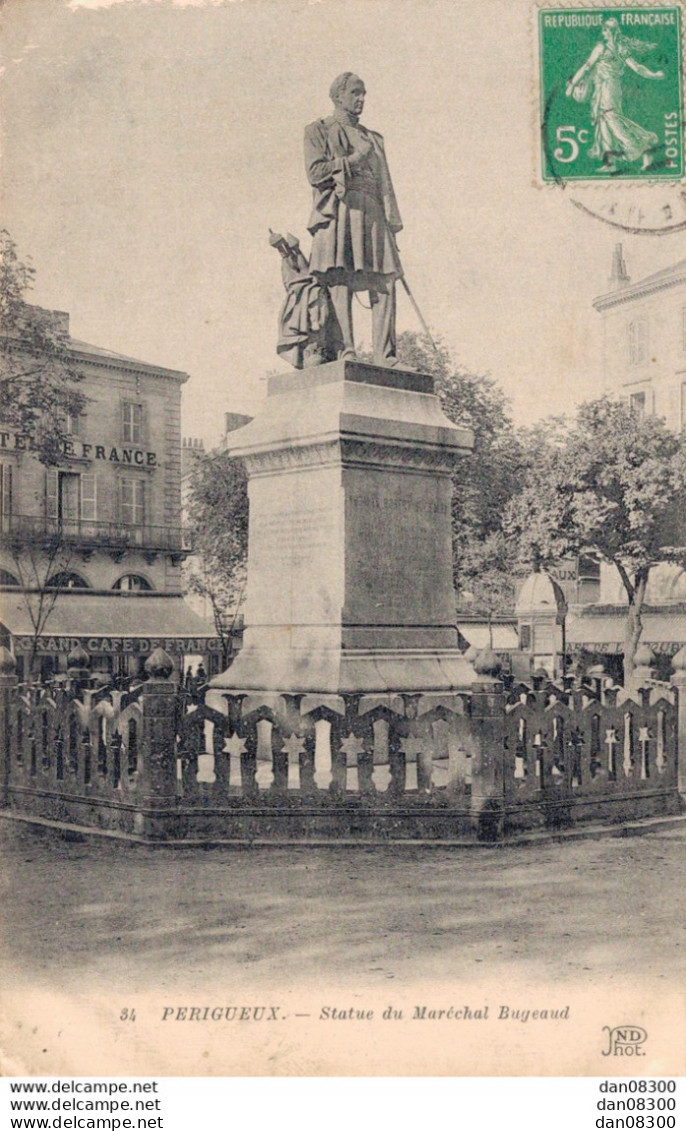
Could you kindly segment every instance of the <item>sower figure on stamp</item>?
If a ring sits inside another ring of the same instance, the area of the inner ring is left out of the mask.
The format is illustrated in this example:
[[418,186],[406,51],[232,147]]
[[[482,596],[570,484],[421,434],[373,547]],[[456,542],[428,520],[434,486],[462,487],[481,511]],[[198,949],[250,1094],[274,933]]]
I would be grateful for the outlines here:
[[362,79],[350,72],[344,72],[333,83],[329,92],[335,108],[332,116],[312,122],[305,130],[305,161],[308,178],[313,188],[313,207],[307,227],[313,237],[310,265],[310,272],[329,292],[343,342],[341,357],[355,359],[352,317],[352,294],[361,291],[369,292],[372,309],[372,341],[374,362],[385,365],[396,365],[395,282],[403,273],[393,235],[402,227],[384,151],[383,137],[359,124],[366,92]]

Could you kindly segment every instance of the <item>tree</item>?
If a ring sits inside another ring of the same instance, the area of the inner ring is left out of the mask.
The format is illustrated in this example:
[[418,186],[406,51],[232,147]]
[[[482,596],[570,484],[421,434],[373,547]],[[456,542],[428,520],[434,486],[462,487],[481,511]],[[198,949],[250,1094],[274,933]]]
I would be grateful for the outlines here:
[[490,620],[494,617],[512,615],[515,599],[515,573],[517,562],[515,547],[504,537],[502,531],[497,531],[479,540],[466,541],[461,553],[460,575],[463,580],[463,588],[457,591],[457,606],[459,612],[477,614]]
[[[83,411],[87,398],[77,387],[82,378],[72,359],[66,319],[25,301],[25,294],[33,285],[36,269],[19,258],[15,242],[5,229],[0,234],[0,417],[3,427],[22,437],[28,450],[46,466],[54,466],[63,459],[68,416],[76,417]],[[52,582],[68,573],[74,550],[63,539],[60,529],[48,534],[10,530],[3,534],[3,546],[19,583],[20,600],[26,609],[32,626],[30,669],[37,676],[38,644],[60,594],[60,585]]]
[[51,534],[9,534],[3,536],[3,547],[8,554],[19,585],[16,591],[22,606],[26,609],[32,629],[32,635],[28,667],[32,677],[39,678],[38,646],[72,565],[74,551],[62,538],[59,532]]
[[208,600],[222,648],[224,665],[228,665],[232,648],[232,633],[245,591],[248,531],[247,477],[242,461],[233,459],[225,452],[204,453],[198,452],[190,476],[187,499],[187,521],[193,552],[185,567],[186,584],[189,590]]
[[678,509],[686,484],[686,450],[683,440],[669,431],[663,421],[653,417],[644,418],[625,405],[603,398],[581,406],[575,424],[565,436],[558,431],[542,441],[529,467],[526,484],[510,502],[505,524],[506,534],[519,542],[521,560],[538,569],[573,554],[591,551],[617,569],[627,595],[628,607],[624,647],[625,683],[633,687],[634,656],[642,633],[642,613],[651,567],[663,561],[683,561],[686,551],[678,546]]
[[27,303],[24,296],[34,283],[35,268],[19,259],[15,242],[5,229],[0,234],[0,419],[4,426],[26,438],[29,447],[45,465],[55,465],[63,455],[67,417],[77,417],[85,408],[86,398],[76,387],[83,377],[73,362],[66,325],[52,312]]
[[453,474],[452,531],[453,537],[453,578],[459,606],[489,616],[511,613],[514,601],[513,569],[516,555],[513,547],[503,536],[502,518],[509,500],[522,483],[525,464],[524,452],[510,416],[508,400],[497,382],[489,376],[471,373],[459,365],[440,339],[435,350],[427,338],[414,332],[404,332],[398,338],[398,355],[401,361],[418,370],[434,376],[436,392],[449,419],[472,430],[474,434],[473,454],[457,461]]

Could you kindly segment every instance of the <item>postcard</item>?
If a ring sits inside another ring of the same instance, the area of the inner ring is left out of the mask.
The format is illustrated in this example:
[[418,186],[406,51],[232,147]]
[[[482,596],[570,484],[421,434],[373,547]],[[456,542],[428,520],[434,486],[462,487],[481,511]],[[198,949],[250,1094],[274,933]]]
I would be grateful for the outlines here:
[[[531,505],[521,538],[541,529],[550,480],[521,478],[556,432],[550,422],[606,395],[625,420],[659,420],[659,453],[641,463],[646,477],[674,467],[686,415],[686,323],[683,4],[536,3],[531,0],[7,0],[2,7],[2,192],[6,379],[18,390],[0,440],[3,551],[0,596],[0,711],[3,721],[0,1051],[4,1076],[579,1076],[657,1078],[682,1074],[686,1036],[683,948],[686,583],[677,554],[639,563],[635,521],[629,584],[577,539],[551,572],[515,577],[502,516],[518,497]],[[628,657],[624,625],[640,596],[644,616]],[[61,435],[34,431],[51,407]],[[79,403],[61,379],[77,370]],[[567,511],[549,537],[574,526]]]

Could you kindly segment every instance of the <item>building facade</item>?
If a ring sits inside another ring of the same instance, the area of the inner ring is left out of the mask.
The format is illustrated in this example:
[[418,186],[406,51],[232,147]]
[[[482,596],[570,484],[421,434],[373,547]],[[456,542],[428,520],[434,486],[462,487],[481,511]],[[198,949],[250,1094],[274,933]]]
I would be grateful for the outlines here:
[[[607,292],[596,299],[593,306],[603,319],[603,359],[604,393],[627,402],[638,413],[663,417],[668,427],[679,434],[686,429],[686,258],[635,282],[630,278],[621,245],[616,245]],[[607,563],[600,563],[599,587],[591,602],[571,607],[567,622],[567,637],[570,648],[610,665],[621,662],[628,599],[618,571]],[[642,642],[656,655],[656,664],[666,667],[670,658],[686,643],[686,573],[678,564],[662,563],[651,570],[644,606]],[[677,515],[668,539],[673,544],[683,544],[682,516]]]
[[638,411],[663,417],[670,428],[681,433],[686,426],[686,259],[635,282],[629,276],[620,244],[615,250],[609,292],[595,299],[594,306],[603,319],[603,354],[604,388],[609,395],[624,398]]
[[[181,453],[180,420],[181,389],[188,375],[136,360],[69,338],[70,358],[83,376],[79,388],[88,399],[83,414],[67,421],[63,458],[56,467],[45,467],[29,449],[26,438],[7,429],[0,429],[0,528],[0,632],[17,656],[21,674],[25,674],[27,656],[38,653],[43,674],[65,670],[67,654],[79,643],[89,653],[92,668],[123,679],[140,674],[146,657],[158,643],[176,654],[181,668],[184,654],[205,655],[217,649],[213,631],[183,600],[182,563],[189,547],[185,544],[181,520]],[[68,314],[49,312],[67,329]]]

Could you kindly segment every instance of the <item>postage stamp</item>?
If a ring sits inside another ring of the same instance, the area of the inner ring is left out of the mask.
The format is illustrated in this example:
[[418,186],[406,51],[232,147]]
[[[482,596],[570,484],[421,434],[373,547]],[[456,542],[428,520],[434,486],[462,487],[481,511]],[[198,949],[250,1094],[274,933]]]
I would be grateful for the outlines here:
[[538,46],[540,105],[541,175],[544,182],[577,181],[583,182],[680,180],[684,174],[683,57],[680,5],[657,7],[541,8],[538,13]]

